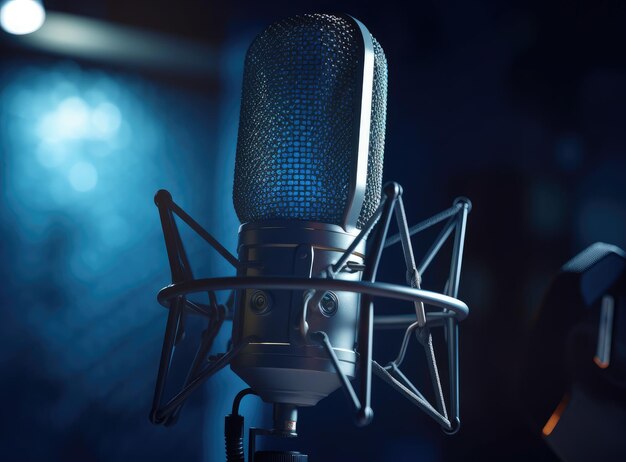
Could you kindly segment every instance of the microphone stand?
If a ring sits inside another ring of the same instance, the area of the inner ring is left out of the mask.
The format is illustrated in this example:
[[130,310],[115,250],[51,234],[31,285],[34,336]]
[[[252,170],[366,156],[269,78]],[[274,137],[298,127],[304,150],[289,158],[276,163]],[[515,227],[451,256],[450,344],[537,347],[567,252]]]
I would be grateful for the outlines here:
[[[289,404],[273,403],[273,429],[264,429],[251,427],[249,431],[248,462],[308,462],[308,455],[295,451],[256,451],[256,436],[270,436],[288,438],[297,438],[296,428],[297,424],[297,407]],[[243,434],[244,418],[239,413],[239,407],[242,397],[251,394],[257,394],[249,387],[243,390],[237,394],[233,402],[232,413],[225,417],[226,462],[245,462],[244,455]]]

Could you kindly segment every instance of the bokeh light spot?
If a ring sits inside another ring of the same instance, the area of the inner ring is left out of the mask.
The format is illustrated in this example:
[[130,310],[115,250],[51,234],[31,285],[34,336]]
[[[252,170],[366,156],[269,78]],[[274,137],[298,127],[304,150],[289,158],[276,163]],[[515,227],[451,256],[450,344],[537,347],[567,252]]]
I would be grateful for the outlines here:
[[77,139],[85,137],[88,133],[89,125],[89,109],[85,102],[79,97],[70,97],[63,100],[58,106],[56,110],[45,115],[42,119],[39,128],[39,136],[44,140],[51,143],[58,142],[65,139]]
[[85,192],[94,189],[98,180],[98,176],[96,168],[90,162],[79,162],[70,169],[68,177],[70,183],[74,189],[81,192]]
[[89,109],[83,100],[78,97],[71,97],[62,101],[58,108],[56,116],[56,120],[58,124],[58,128],[66,138],[78,138],[84,135],[88,123]]
[[117,106],[109,102],[105,102],[98,105],[91,113],[91,124],[95,135],[104,138],[108,138],[116,134],[121,124],[121,113]]
[[3,4],[0,10],[0,23],[3,29],[11,34],[20,35],[28,34],[36,31],[42,26],[45,20],[45,11],[42,4],[35,0],[11,0]]

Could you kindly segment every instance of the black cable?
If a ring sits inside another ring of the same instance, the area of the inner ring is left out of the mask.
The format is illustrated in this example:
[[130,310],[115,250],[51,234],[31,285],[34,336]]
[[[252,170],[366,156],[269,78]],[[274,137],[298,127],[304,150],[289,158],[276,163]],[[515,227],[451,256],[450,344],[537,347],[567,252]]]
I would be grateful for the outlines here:
[[253,388],[248,388],[239,392],[234,399],[232,409],[232,415],[238,415],[239,413],[239,408],[241,400],[247,395],[252,394],[257,394],[251,389]]
[[245,462],[243,437],[244,421],[243,416],[239,415],[239,409],[241,401],[246,395],[252,394],[256,394],[250,387],[239,392],[234,399],[231,414],[225,417],[225,438],[226,462]]
[[239,415],[232,415],[232,414],[225,417],[225,438],[226,460],[228,462],[245,462],[243,436],[244,418]]

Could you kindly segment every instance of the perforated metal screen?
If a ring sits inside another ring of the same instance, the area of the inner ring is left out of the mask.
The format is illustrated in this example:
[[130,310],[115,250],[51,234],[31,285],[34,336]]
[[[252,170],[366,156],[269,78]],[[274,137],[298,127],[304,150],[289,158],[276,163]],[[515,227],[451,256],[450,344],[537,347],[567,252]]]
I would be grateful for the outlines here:
[[[274,219],[294,219],[341,224],[349,196],[350,178],[356,141],[355,134],[359,116],[355,109],[355,102],[361,99],[358,67],[362,50],[361,32],[354,22],[346,18],[330,15],[313,14],[293,17],[273,24],[255,39],[246,55],[233,196],[235,208],[242,223]],[[383,50],[374,38],[375,60],[372,117],[366,193],[357,227],[361,227],[374,212],[380,199],[385,130],[387,83],[387,65]]]

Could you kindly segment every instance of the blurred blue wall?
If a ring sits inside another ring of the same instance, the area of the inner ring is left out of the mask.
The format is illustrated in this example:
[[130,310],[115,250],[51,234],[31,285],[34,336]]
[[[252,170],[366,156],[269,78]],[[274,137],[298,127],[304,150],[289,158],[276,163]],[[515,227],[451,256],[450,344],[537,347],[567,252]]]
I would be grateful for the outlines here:
[[[242,56],[235,50],[224,67],[225,90],[218,101],[203,92],[185,91],[134,75],[81,66],[71,61],[19,60],[6,61],[0,79],[0,138],[2,142],[2,200],[0,222],[2,318],[0,360],[1,394],[8,402],[2,414],[2,449],[18,460],[126,460],[137,457],[162,460],[175,454],[187,460],[215,460],[210,451],[223,453],[221,432],[212,431],[215,418],[205,427],[211,407],[204,409],[201,393],[185,410],[185,417],[175,429],[167,430],[149,425],[147,420],[167,311],[156,304],[155,292],[170,281],[169,271],[153,193],[162,187],[170,190],[176,200],[234,251],[238,223],[232,208],[231,191]],[[229,271],[206,245],[190,239],[189,253],[199,275]],[[239,385],[231,372],[226,370],[208,391],[221,419]],[[178,351],[176,361],[188,362],[200,331],[192,326],[187,345]],[[227,335],[214,348],[224,350]]]

